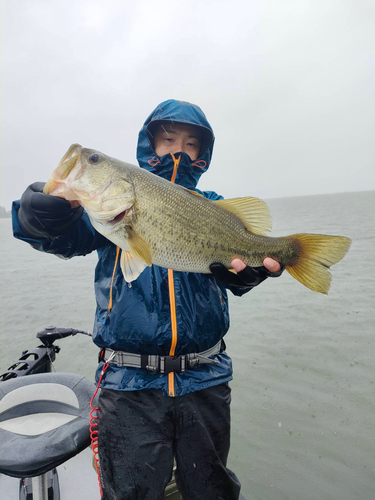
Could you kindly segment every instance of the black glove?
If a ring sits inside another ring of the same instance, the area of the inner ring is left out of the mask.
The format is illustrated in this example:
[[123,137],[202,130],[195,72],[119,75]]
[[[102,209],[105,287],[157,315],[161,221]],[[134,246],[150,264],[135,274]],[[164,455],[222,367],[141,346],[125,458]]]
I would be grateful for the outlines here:
[[20,208],[18,212],[18,218],[21,228],[30,235],[36,237],[53,238],[65,234],[68,230],[82,215],[83,211],[83,207],[72,208],[70,202],[62,198],[43,194],[43,190],[45,183],[39,182],[35,182],[29,186],[23,194],[21,198]]
[[241,288],[253,288],[269,277],[279,277],[284,270],[284,266],[281,265],[280,271],[273,273],[269,271],[266,267],[262,266],[254,268],[247,266],[241,271],[236,274],[229,271],[222,263],[214,263],[210,265],[210,270],[215,277],[219,279],[226,285]]

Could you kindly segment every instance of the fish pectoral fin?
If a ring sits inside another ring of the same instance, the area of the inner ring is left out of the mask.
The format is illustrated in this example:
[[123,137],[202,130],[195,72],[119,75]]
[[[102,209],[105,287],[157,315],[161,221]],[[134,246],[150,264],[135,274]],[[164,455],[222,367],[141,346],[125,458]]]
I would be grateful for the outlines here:
[[272,222],[270,213],[267,204],[258,198],[252,197],[243,197],[238,198],[219,200],[215,200],[214,203],[236,216],[242,221],[247,230],[255,234],[262,235],[271,230]]
[[151,253],[148,245],[131,227],[127,227],[127,243],[130,250],[122,250],[120,262],[120,265],[125,281],[129,283],[137,279],[146,267],[152,265]]
[[127,229],[128,237],[127,242],[131,251],[123,251],[121,257],[120,265],[125,279],[128,283],[138,278],[138,277],[146,267],[152,265],[152,259],[150,249],[147,243],[135,232],[130,228]]
[[124,278],[127,283],[130,283],[138,278],[139,276],[148,265],[139,257],[134,255],[130,252],[123,250],[121,254],[120,265]]
[[152,259],[150,250],[149,246],[133,229],[129,228],[127,232],[128,234],[128,242],[130,249],[131,253],[136,257],[143,261],[148,266],[152,266]]

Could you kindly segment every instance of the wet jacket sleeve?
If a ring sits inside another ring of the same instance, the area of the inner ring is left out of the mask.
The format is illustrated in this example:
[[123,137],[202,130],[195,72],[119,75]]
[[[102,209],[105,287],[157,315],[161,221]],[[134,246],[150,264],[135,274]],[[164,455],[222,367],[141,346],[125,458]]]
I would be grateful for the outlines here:
[[20,225],[18,219],[18,213],[20,206],[20,201],[18,200],[13,202],[12,209],[12,217],[13,233],[14,237],[28,243],[37,250],[47,253],[51,253],[63,258],[68,259],[75,256],[83,256],[107,244],[108,240],[94,229],[85,211],[81,218],[69,230],[65,235],[54,238],[37,238],[30,235],[23,230]]

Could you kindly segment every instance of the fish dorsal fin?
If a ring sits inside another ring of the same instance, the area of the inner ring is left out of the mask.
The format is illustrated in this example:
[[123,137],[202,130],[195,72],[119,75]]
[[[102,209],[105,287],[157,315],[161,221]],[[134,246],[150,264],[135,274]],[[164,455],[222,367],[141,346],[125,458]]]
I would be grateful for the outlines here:
[[247,230],[255,234],[262,235],[266,232],[270,231],[272,223],[270,213],[267,204],[258,198],[252,197],[243,197],[239,198],[216,200],[213,202],[239,218],[243,223]]
[[142,238],[129,228],[128,233],[128,239],[127,241],[131,251],[122,251],[120,264],[125,281],[129,283],[137,279],[145,268],[152,265],[151,253],[148,245]]
[[200,193],[197,192],[193,190],[191,190],[182,186],[180,186],[182,189],[188,192],[193,195],[204,198],[204,196]]

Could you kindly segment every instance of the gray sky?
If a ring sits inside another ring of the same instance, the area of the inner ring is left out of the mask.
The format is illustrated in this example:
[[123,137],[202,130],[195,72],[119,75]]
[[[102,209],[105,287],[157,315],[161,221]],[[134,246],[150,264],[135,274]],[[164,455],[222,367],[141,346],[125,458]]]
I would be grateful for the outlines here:
[[251,0],[244,1],[97,0],[1,0],[2,15],[5,26],[5,75],[5,114],[2,152],[0,204],[8,208],[31,182],[47,179],[71,143],[77,142],[128,162],[135,163],[135,150],[138,132],[147,116],[158,103],[169,98],[191,101],[201,106],[214,129],[216,141],[211,169],[202,178],[199,188],[215,190],[226,197],[253,195],[265,198],[375,189],[375,71],[375,3],[371,0]]

